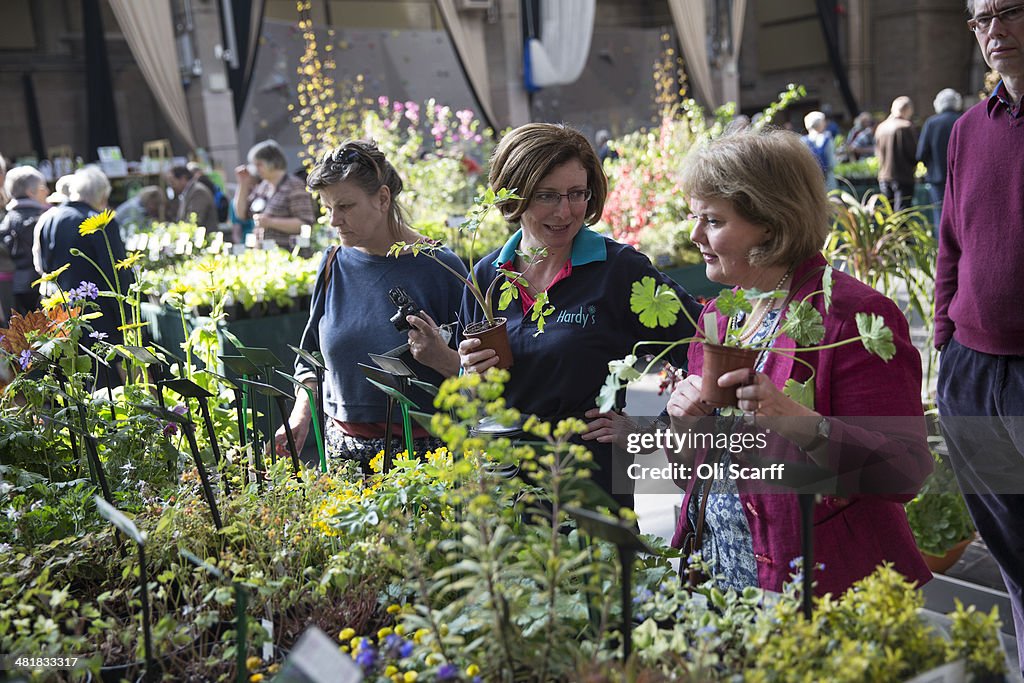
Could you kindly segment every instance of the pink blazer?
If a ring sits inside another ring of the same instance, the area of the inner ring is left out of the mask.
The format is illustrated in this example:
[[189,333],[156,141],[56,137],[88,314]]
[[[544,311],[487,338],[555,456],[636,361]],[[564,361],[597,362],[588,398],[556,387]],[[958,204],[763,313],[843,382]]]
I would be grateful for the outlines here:
[[[911,342],[906,318],[891,300],[849,275],[833,272],[832,308],[825,314],[822,294],[811,300],[823,316],[826,344],[858,335],[854,313],[861,312],[880,314],[892,332],[897,354],[888,362],[868,353],[859,342],[832,349],[797,354],[815,368],[814,391],[816,412],[834,417],[830,439],[829,466],[836,472],[856,472],[862,484],[888,483],[897,496],[858,495],[847,498],[823,497],[814,508],[814,560],[825,568],[815,572],[816,594],[838,594],[886,560],[900,572],[921,585],[932,578],[913,540],[902,503],[909,500],[932,469],[920,397],[921,357]],[[740,500],[750,528],[760,587],[778,592],[792,572],[790,561],[801,555],[799,509],[795,493],[752,493],[739,481]],[[780,354],[768,353],[763,370],[781,390],[788,378],[805,381],[811,373],[807,367]],[[680,548],[690,526],[686,515],[696,479],[689,480],[672,545]],[[806,460],[806,456],[792,445],[761,454],[768,460]],[[818,254],[795,268],[793,283],[801,283],[806,275],[826,264]],[[700,375],[703,363],[702,344],[689,345],[689,372]],[[794,301],[821,288],[822,272],[815,273],[799,287]],[[870,425],[845,423],[841,418],[863,416],[921,418],[879,421]],[[795,350],[797,344],[784,334],[775,341],[774,348]],[[719,316],[720,335],[724,335],[726,318]],[[701,316],[716,308],[714,300],[706,306]],[[706,454],[697,454],[699,464]]]

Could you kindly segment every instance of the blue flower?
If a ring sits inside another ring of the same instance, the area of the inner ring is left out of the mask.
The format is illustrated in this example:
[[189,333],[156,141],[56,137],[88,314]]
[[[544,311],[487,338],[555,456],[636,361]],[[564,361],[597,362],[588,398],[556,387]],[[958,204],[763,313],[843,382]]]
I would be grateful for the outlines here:
[[365,670],[368,671],[375,666],[377,657],[377,651],[371,646],[368,645],[361,648],[355,659],[356,663]]
[[108,334],[103,332],[97,331],[92,331],[88,336],[95,339],[100,340],[106,339],[108,336]]
[[81,281],[81,282],[77,290],[79,294],[82,298],[87,298],[94,301],[99,295],[99,290],[97,285],[91,282]]
[[447,663],[438,668],[436,676],[438,681],[444,681],[457,680],[459,673],[459,669],[453,664]]
[[32,358],[32,351],[25,349],[27,350],[23,350],[19,356],[18,361],[22,370],[27,370]]
[[386,637],[383,644],[386,649],[387,656],[392,659],[397,659],[409,657],[412,653],[414,649],[413,643],[404,639],[399,635],[392,633]]

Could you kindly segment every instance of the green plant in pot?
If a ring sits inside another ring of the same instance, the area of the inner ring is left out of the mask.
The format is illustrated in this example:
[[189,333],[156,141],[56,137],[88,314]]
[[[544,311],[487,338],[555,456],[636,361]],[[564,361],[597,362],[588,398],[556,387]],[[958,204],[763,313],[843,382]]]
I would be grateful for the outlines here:
[[[503,311],[515,300],[519,298],[519,286],[529,286],[525,274],[536,261],[546,255],[546,250],[542,248],[518,253],[528,265],[523,272],[501,269],[497,270],[500,276],[485,285],[479,281],[475,272],[475,240],[481,226],[490,210],[506,202],[523,199],[514,192],[503,187],[497,191],[489,188],[481,195],[475,198],[473,207],[458,230],[470,234],[469,253],[469,274],[465,277],[438,258],[437,253],[444,245],[439,242],[393,243],[388,254],[397,257],[409,251],[415,256],[422,254],[431,258],[465,284],[467,290],[476,300],[485,316],[484,320],[467,324],[463,335],[468,338],[476,337],[481,339],[481,348],[493,348],[498,354],[499,362],[497,367],[504,369],[510,368],[513,362],[506,329],[506,318],[497,316],[495,311]],[[546,292],[539,292],[530,312],[530,320],[537,323],[537,335],[543,332],[546,318],[554,312]],[[494,294],[498,292],[497,309],[494,304]]]
[[[821,344],[825,331],[821,314],[812,304],[812,298],[820,294],[824,297],[826,311],[831,307],[832,269],[826,265],[822,279],[822,288],[808,293],[799,300],[788,301],[782,322],[768,335],[759,339],[751,333],[762,323],[759,317],[750,315],[759,300],[785,298],[788,294],[783,290],[761,291],[754,289],[722,289],[716,300],[718,310],[704,314],[702,327],[692,319],[674,291],[668,286],[656,284],[653,278],[647,277],[633,284],[630,302],[631,309],[645,326],[653,328],[673,324],[681,309],[697,330],[697,335],[668,343],[660,343],[663,348],[642,371],[636,370],[637,350],[643,345],[659,343],[647,341],[637,342],[631,355],[622,360],[609,363],[609,375],[598,398],[601,409],[606,411],[612,407],[616,393],[651,370],[677,345],[701,341],[705,350],[701,399],[711,405],[725,407],[736,405],[735,388],[719,388],[716,379],[727,372],[742,368],[754,368],[759,353],[770,352],[789,357],[807,367],[811,374],[805,382],[788,379],[783,390],[785,395],[813,410],[813,383],[816,369],[796,353],[828,349],[860,341],[868,351],[887,361],[896,353],[891,332],[880,315],[856,313],[858,335],[826,345]],[[774,341],[783,334],[793,339],[799,347],[793,350],[773,348]],[[722,335],[719,330],[719,314],[729,320]]]
[[954,565],[975,535],[975,528],[948,462],[933,451],[935,462],[934,470],[925,481],[918,495],[905,505],[909,524],[926,563],[932,571],[942,573]]

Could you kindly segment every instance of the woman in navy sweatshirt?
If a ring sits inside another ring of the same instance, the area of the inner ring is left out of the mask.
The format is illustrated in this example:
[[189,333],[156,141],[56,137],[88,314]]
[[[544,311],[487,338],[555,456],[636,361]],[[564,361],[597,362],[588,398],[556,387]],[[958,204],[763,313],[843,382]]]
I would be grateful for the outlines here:
[[[337,231],[342,246],[326,250],[316,280],[309,320],[301,340],[301,349],[322,352],[327,370],[324,389],[324,404],[327,421],[325,438],[328,457],[354,459],[366,466],[371,458],[384,448],[386,396],[366,381],[356,364],[368,362],[368,353],[382,354],[409,341],[413,358],[407,360],[419,379],[436,384],[453,371],[454,350],[446,347],[437,334],[422,335],[418,330],[435,331],[439,324],[455,321],[462,295],[462,284],[433,260],[406,254],[396,258],[387,256],[390,245],[401,240],[411,244],[424,238],[406,222],[397,201],[404,184],[396,170],[372,141],[349,141],[323,155],[307,178],[308,189],[317,191],[333,228]],[[300,389],[289,421],[300,448],[309,431],[311,412],[306,391]],[[408,315],[403,326],[391,321],[397,310],[388,293],[400,286],[413,301],[420,315]],[[297,357],[295,377],[312,387],[316,383],[314,369]],[[414,449],[420,453],[438,444],[419,428],[414,430]],[[438,255],[452,268],[465,274],[465,266],[451,251],[444,249]],[[288,452],[283,427],[275,437],[278,453]],[[411,397],[419,406],[428,407],[432,401],[425,395]],[[397,452],[400,429],[393,431]]]

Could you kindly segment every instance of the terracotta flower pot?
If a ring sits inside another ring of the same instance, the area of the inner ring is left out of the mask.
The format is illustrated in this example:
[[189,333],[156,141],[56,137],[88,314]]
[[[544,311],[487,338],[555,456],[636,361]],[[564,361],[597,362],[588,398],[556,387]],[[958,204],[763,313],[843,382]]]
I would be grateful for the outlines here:
[[931,555],[921,550],[921,555],[929,569],[933,573],[943,574],[955,565],[970,544],[974,540],[973,537],[959,542],[947,551],[944,555],[940,556]]
[[509,342],[506,324],[507,318],[500,317],[495,319],[495,324],[484,321],[472,323],[465,328],[464,337],[469,338],[476,338],[480,340],[479,349],[492,349],[496,351],[499,361],[497,367],[501,369],[509,369],[513,364],[513,358]]
[[723,375],[733,370],[754,368],[759,354],[757,350],[744,349],[713,344],[703,343],[703,349],[704,357],[702,375],[701,400],[714,407],[737,406],[736,385],[724,388],[717,386],[718,379]]

